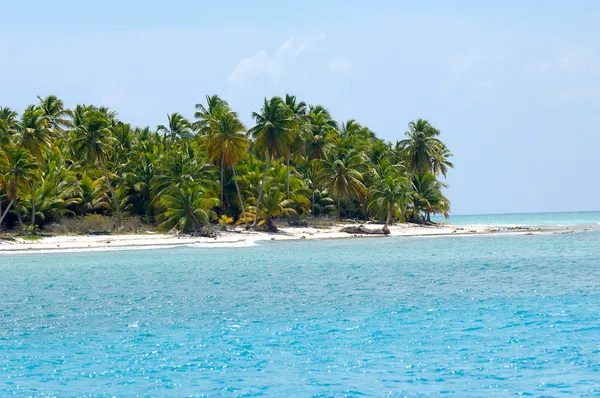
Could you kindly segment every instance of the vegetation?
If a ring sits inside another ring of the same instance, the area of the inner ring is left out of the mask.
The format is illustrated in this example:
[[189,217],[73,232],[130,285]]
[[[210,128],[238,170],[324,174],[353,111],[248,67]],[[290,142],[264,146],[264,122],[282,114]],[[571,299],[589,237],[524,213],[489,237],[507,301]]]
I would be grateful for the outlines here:
[[164,124],[155,129],[134,127],[119,119],[116,112],[102,106],[80,105],[68,110],[56,96],[49,96],[26,108],[21,115],[7,107],[0,107],[0,228],[32,231],[72,220],[87,220],[76,223],[101,223],[92,217],[109,216],[111,230],[123,230],[123,219],[139,218],[163,231],[177,230],[200,233],[209,223],[275,229],[273,221],[278,218],[294,221],[309,217],[325,216],[384,221],[386,230],[393,221],[428,222],[432,214],[449,215],[450,203],[443,192],[447,185],[441,181],[452,167],[450,151],[440,139],[440,131],[424,120],[411,121],[403,138],[395,143],[381,141],[370,129],[353,120],[338,123],[323,106],[306,104],[293,96],[266,98],[260,110],[251,114],[255,124],[248,129],[226,101],[215,95],[195,107],[194,120],[189,120],[179,113],[168,114]]

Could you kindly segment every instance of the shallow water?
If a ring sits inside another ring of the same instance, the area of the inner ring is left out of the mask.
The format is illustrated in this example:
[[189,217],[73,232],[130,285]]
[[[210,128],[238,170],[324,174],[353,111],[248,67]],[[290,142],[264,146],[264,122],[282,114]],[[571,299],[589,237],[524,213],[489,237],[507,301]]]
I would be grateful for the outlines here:
[[65,396],[100,395],[216,395],[321,396],[392,395],[509,396],[513,395],[600,396],[600,232],[556,235],[364,239],[322,241],[266,242],[256,247],[229,249],[178,248],[140,251],[11,255],[0,258],[0,394]]
[[600,212],[596,211],[590,211],[588,212],[567,212],[545,213],[525,213],[503,214],[469,215],[453,215],[447,220],[439,216],[432,217],[432,220],[437,221],[449,222],[455,225],[474,225],[497,226],[501,227],[506,226],[538,226],[542,227],[546,226],[583,226],[600,227]]

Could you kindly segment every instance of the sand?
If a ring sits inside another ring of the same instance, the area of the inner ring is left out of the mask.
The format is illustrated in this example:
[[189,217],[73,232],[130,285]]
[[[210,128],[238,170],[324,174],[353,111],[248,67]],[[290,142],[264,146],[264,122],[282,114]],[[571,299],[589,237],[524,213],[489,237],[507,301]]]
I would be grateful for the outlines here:
[[[95,235],[67,235],[44,237],[37,240],[28,240],[17,237],[11,240],[0,239],[0,253],[12,253],[38,251],[74,250],[78,251],[119,250],[168,247],[190,245],[205,247],[239,247],[255,245],[258,241],[273,240],[318,239],[343,239],[366,237],[384,239],[388,237],[381,235],[353,235],[339,231],[349,224],[341,224],[326,228],[300,227],[282,227],[278,233],[272,233],[244,230],[238,227],[233,231],[222,232],[218,238],[207,238],[155,233]],[[428,236],[469,235],[509,233],[534,233],[528,229],[504,230],[482,226],[455,226],[447,224],[428,226],[423,226],[412,224],[398,224],[390,227],[391,236]],[[369,224],[367,228],[380,229],[383,225]],[[535,231],[535,233],[543,233],[549,231]]]

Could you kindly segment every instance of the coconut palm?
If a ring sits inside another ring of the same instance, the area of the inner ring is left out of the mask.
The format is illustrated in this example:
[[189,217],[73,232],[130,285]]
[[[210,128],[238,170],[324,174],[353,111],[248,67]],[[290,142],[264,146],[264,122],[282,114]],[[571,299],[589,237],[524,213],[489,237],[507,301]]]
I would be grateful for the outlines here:
[[93,179],[88,175],[84,173],[79,179],[78,189],[80,196],[80,200],[76,207],[77,213],[83,215],[95,212],[102,212],[110,208],[110,199],[106,194],[106,190],[102,183],[102,178]]
[[224,196],[224,171],[226,167],[231,168],[233,173],[233,179],[235,183],[236,189],[242,212],[242,217],[246,220],[245,208],[239,186],[235,169],[240,159],[247,156],[250,145],[244,126],[235,113],[229,110],[226,106],[222,106],[205,124],[205,130],[207,134],[202,144],[212,162],[219,165],[221,179],[220,184],[221,206],[223,206]]
[[287,174],[286,189],[286,196],[288,200],[290,197],[290,161],[292,157],[299,152],[304,145],[303,138],[303,133],[306,122],[308,120],[306,112],[307,108],[306,104],[302,101],[297,101],[297,97],[286,93],[285,102],[286,106],[289,108],[295,121],[295,127],[292,131],[293,135],[293,142],[288,146],[288,150],[286,156],[286,170]]
[[199,103],[195,105],[196,111],[194,114],[196,121],[192,126],[202,135],[207,135],[209,132],[209,121],[216,118],[222,107],[230,111],[231,111],[227,102],[216,95],[208,96],[207,94],[206,99],[207,105],[205,106]]
[[[29,106],[22,115],[22,120],[18,127],[18,134],[19,144],[28,150],[36,161],[43,164],[44,151],[52,145],[54,130],[52,130],[52,119],[41,109],[33,106]],[[36,195],[37,183],[35,175],[31,180],[32,187],[31,202],[31,227],[35,227],[36,211]]]
[[413,174],[424,174],[433,171],[434,160],[438,154],[443,148],[443,143],[437,138],[440,134],[439,130],[431,126],[430,123],[422,119],[418,119],[409,123],[409,130],[405,133],[407,138],[398,142],[396,147],[399,147],[406,159],[410,169]]
[[367,189],[363,183],[362,171],[365,171],[364,157],[361,154],[353,153],[348,154],[344,153],[339,153],[334,157],[325,163],[322,180],[332,196],[337,202],[337,207],[338,217],[341,217],[341,202],[342,198],[352,198],[360,200],[364,198],[367,194]]
[[441,173],[445,178],[447,174],[448,168],[453,168],[454,164],[448,159],[453,156],[447,147],[443,144],[441,144],[439,149],[436,152],[432,160],[432,170],[434,175],[438,175]]
[[[252,117],[256,120],[256,125],[248,131],[255,139],[255,146],[258,152],[264,155],[266,159],[262,182],[259,191],[256,207],[260,209],[260,205],[270,163],[272,159],[287,153],[289,146],[294,142],[294,130],[296,123],[294,116],[283,100],[279,97],[273,97],[269,100],[265,99],[261,113],[253,112]],[[252,226],[256,226],[258,221],[257,216],[253,222]]]
[[39,174],[39,188],[31,193],[37,195],[35,199],[31,201],[32,205],[31,211],[34,217],[44,223],[58,220],[66,214],[73,214],[71,209],[81,202],[81,194],[75,173],[73,171],[71,165],[67,163],[64,154],[59,148],[55,148],[46,160]]
[[157,162],[157,168],[152,183],[152,204],[159,202],[164,195],[168,194],[171,189],[177,189],[195,183],[201,183],[207,191],[217,185],[213,181],[215,180],[214,167],[197,154],[187,143],[186,145],[170,151],[161,156]]
[[210,197],[202,188],[198,183],[172,189],[170,193],[161,198],[160,203],[166,210],[157,216],[160,223],[158,227],[159,231],[167,231],[174,229],[183,232],[194,229],[196,232],[200,232],[211,219],[217,216],[211,209],[219,204],[218,199]]
[[283,215],[288,216],[297,214],[296,210],[293,207],[293,201],[285,198],[285,194],[281,192],[278,188],[272,188],[266,191],[258,213],[258,217],[256,217],[256,208],[250,208],[250,217],[255,221],[259,219],[264,220],[265,227],[270,231],[276,231],[277,229],[273,223],[273,219]]
[[316,189],[313,193],[312,210],[312,214],[315,216],[327,215],[325,216],[333,215],[336,211],[336,203],[333,199],[328,196],[327,190],[320,190]]
[[409,179],[396,173],[388,173],[375,185],[370,193],[372,199],[368,206],[368,210],[382,210],[386,215],[383,229],[384,233],[389,234],[389,225],[391,224],[394,214],[398,214],[403,215],[405,205],[410,199]]
[[65,129],[71,126],[70,115],[71,117],[71,111],[65,108],[62,100],[53,95],[50,95],[45,98],[37,97],[39,101],[39,107],[50,120],[51,128],[57,133],[64,136]]
[[419,221],[421,211],[423,214],[423,221],[430,222],[430,214],[441,214],[448,218],[450,209],[450,202],[443,194],[442,190],[448,186],[437,180],[435,175],[427,172],[426,174],[413,176],[412,183],[414,191],[412,195],[412,207],[413,213],[412,215],[413,221]]
[[169,137],[173,141],[180,139],[188,139],[193,136],[193,132],[191,123],[184,117],[180,113],[175,112],[167,115],[168,121],[168,125],[158,125],[158,132],[163,133],[165,137]]
[[18,117],[18,113],[7,107],[0,107],[0,146],[4,146],[8,145],[17,130],[18,124],[17,115]]
[[119,203],[113,189],[106,164],[108,154],[114,145],[118,143],[111,130],[112,126],[111,122],[104,113],[91,109],[89,109],[83,116],[82,124],[76,126],[74,132],[74,139],[72,142],[72,147],[75,155],[87,165],[92,166],[99,164],[102,170],[115,208],[117,219],[117,225],[120,226],[121,222],[121,215]]
[[18,188],[28,184],[35,176],[35,172],[39,167],[26,149],[20,147],[10,146],[4,149],[4,155],[1,159],[3,172],[2,179],[5,185],[5,189],[8,193],[9,203],[3,214],[0,217],[0,226],[12,206],[15,205],[15,211],[20,226],[24,226],[18,204]]

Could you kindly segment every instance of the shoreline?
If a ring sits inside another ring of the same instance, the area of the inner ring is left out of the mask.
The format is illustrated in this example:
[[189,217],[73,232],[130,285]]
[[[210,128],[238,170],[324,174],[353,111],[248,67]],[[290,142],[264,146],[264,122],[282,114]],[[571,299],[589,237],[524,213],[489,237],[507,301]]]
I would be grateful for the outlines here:
[[[239,230],[233,231],[223,231],[219,237],[215,238],[180,236],[150,232],[133,234],[79,235],[61,235],[44,237],[34,240],[29,240],[18,237],[7,239],[0,239],[0,255],[25,253],[74,251],[78,252],[153,249],[168,248],[181,246],[212,247],[245,247],[254,246],[261,241],[308,240],[318,240],[364,238],[413,237],[437,237],[491,235],[531,235],[557,233],[572,233],[578,231],[587,231],[591,229],[582,226],[528,227],[506,227],[502,228],[477,225],[458,226],[449,224],[428,225],[400,224],[390,226],[391,235],[348,234],[339,230],[348,224],[339,223],[327,228],[305,227],[281,227],[278,233]],[[382,224],[366,224],[366,228],[377,229],[381,228]]]

